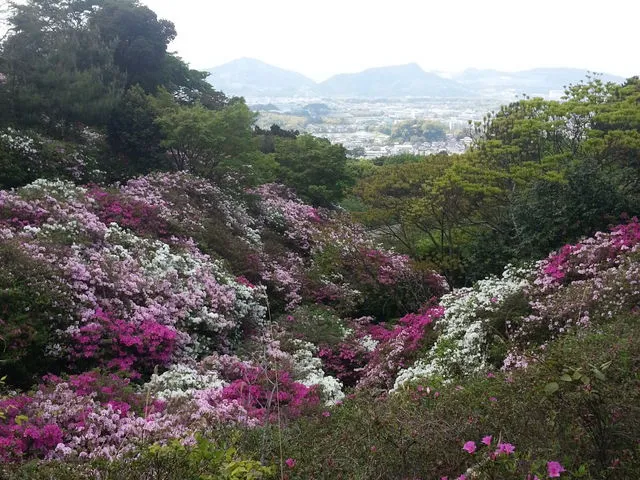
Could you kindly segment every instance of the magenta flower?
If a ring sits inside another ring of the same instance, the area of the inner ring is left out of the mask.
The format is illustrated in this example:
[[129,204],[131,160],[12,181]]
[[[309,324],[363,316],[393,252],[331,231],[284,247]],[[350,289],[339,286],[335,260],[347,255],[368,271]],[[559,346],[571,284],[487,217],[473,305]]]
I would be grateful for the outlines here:
[[550,478],[555,478],[560,477],[561,473],[566,471],[559,462],[553,461],[551,461],[547,463],[547,468],[548,474]]
[[481,442],[487,446],[491,446],[490,445],[492,441],[492,437],[493,436],[489,435],[482,438]]
[[291,469],[293,469],[294,468],[296,464],[296,460],[292,458],[287,458],[285,461],[286,465]]
[[467,451],[469,454],[473,454],[476,450],[477,449],[476,444],[474,441],[468,441],[464,444],[463,449],[463,450]]
[[456,479],[459,480],[466,480],[467,476],[466,478],[466,475],[462,474]]
[[502,454],[506,454],[508,455],[514,453],[515,449],[515,446],[509,443],[498,443],[498,448],[495,453],[497,455]]
[[331,416],[331,413],[328,411],[323,411],[322,414],[323,417],[327,417]]

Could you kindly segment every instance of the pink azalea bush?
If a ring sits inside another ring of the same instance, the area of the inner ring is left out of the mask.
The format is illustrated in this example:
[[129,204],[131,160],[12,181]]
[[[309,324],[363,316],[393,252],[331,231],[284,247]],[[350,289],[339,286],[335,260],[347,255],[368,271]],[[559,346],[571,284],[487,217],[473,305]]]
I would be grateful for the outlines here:
[[73,362],[85,364],[90,360],[101,367],[126,372],[133,376],[139,376],[141,371],[151,372],[155,366],[166,366],[172,360],[178,335],[174,329],[160,324],[151,320],[146,320],[138,325],[112,318],[99,308],[95,313],[95,322],[85,324],[71,335],[70,355]]

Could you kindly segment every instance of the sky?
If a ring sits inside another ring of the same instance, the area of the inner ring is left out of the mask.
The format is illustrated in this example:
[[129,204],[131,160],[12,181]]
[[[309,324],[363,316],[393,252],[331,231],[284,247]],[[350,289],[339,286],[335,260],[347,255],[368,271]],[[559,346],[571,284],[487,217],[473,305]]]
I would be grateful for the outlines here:
[[219,65],[240,57],[256,58],[280,67],[297,71],[319,81],[337,73],[356,72],[366,68],[415,62],[428,71],[454,72],[469,68],[491,68],[510,71],[539,67],[574,67],[626,76],[640,74],[640,57],[637,53],[640,2],[636,0],[437,0],[321,0],[141,0],[161,17],[175,22],[179,37],[169,47],[195,68],[202,69]]
[[299,72],[319,82],[337,73],[357,72],[368,68],[417,62],[424,70],[451,73],[470,68],[487,68],[508,71],[516,71],[539,67],[571,67],[614,74],[626,77],[640,74],[640,56],[637,51],[640,11],[640,0],[630,0],[321,0],[141,0],[161,17],[173,21],[179,34],[169,48],[177,53],[194,68],[207,69],[241,57],[255,58],[279,67]]

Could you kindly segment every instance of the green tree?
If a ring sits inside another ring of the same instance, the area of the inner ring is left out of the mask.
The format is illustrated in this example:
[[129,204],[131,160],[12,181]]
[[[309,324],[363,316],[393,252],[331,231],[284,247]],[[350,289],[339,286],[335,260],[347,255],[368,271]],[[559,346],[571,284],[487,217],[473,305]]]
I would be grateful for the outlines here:
[[329,206],[334,204],[342,198],[346,189],[352,182],[346,167],[347,163],[346,150],[342,145],[332,145],[328,140],[318,138],[305,134],[293,139],[279,137],[275,138],[275,159],[279,166],[279,180],[295,189],[300,196],[315,205]]
[[10,112],[7,121],[21,125],[37,125],[49,132],[64,136],[72,125],[78,122],[89,125],[101,125],[105,124],[113,107],[118,101],[123,89],[124,78],[114,64],[110,48],[89,25],[88,20],[96,5],[93,1],[30,0],[26,5],[13,4],[10,19],[10,32],[2,44],[2,56],[6,79],[4,88],[7,92],[5,108]]
[[107,0],[101,3],[101,7],[90,17],[91,26],[95,28],[106,43],[113,46],[113,60],[115,64],[127,76],[127,86],[139,84],[147,92],[152,92],[162,83],[167,45],[177,36],[174,24],[167,20],[159,20],[154,12],[147,7],[140,4],[135,0]]
[[405,142],[433,142],[446,140],[446,132],[444,126],[438,122],[428,121],[421,121],[407,120],[394,125],[391,131],[391,136],[392,140],[399,140]]
[[135,85],[129,88],[113,111],[107,127],[109,145],[115,154],[116,159],[115,164],[110,167],[115,177],[125,177],[148,173],[154,170],[167,170],[170,166],[166,157],[164,149],[161,144],[164,138],[160,127],[156,122],[156,114],[151,101],[140,86]]
[[234,169],[246,162],[248,155],[255,153],[257,149],[252,139],[252,125],[256,117],[241,100],[234,101],[224,108],[217,111],[210,110],[198,103],[194,105],[181,105],[174,101],[168,92],[164,91],[154,101],[158,115],[156,122],[164,136],[162,145],[169,152],[174,168],[178,170],[188,170],[198,175],[209,177],[219,176],[225,169]]

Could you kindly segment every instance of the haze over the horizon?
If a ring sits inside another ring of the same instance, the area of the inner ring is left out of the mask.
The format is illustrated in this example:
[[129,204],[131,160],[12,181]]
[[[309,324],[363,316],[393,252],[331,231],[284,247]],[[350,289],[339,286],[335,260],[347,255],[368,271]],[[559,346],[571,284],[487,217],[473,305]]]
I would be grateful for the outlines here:
[[335,74],[361,71],[367,68],[416,62],[426,71],[455,72],[470,68],[516,71],[539,67],[571,67],[626,76],[640,74],[640,60],[630,52],[637,41],[637,19],[640,15],[640,3],[626,0],[609,0],[603,9],[601,2],[592,0],[541,0],[524,4],[510,0],[461,0],[434,2],[418,2],[414,0],[387,2],[356,0],[327,0],[313,7],[295,0],[273,0],[266,2],[244,0],[207,2],[200,0],[141,0],[161,17],[175,22],[179,37],[169,46],[194,68],[203,69],[216,66],[241,57],[255,58],[279,67],[299,72],[319,82]]

